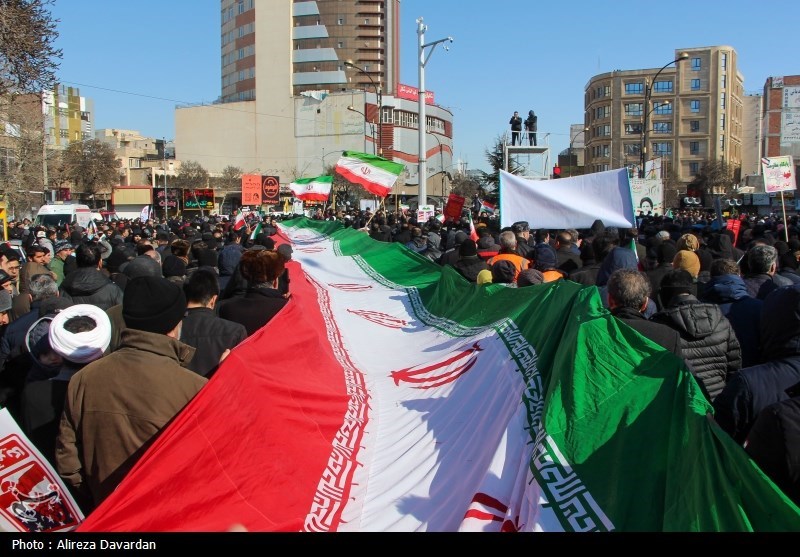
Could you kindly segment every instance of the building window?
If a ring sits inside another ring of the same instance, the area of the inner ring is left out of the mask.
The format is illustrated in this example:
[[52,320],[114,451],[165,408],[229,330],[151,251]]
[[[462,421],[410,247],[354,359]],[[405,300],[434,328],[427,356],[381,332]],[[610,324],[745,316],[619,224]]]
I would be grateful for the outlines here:
[[643,103],[627,103],[624,105],[625,115],[628,116],[641,116],[643,109]]
[[698,155],[699,153],[699,142],[697,141],[693,141],[689,143],[689,151],[691,155]]
[[691,82],[691,90],[696,91],[696,90],[700,90],[701,86],[701,80],[699,79],[692,79]]
[[624,154],[627,156],[640,156],[641,152],[641,145],[638,143],[633,143],[629,144],[624,144]]
[[654,103],[654,113],[658,115],[672,115],[672,103]]
[[639,95],[643,94],[643,82],[633,82],[631,83],[625,83],[625,95]]
[[721,87],[722,89],[726,89],[727,83],[727,77],[726,75],[722,75],[721,78]]
[[245,11],[244,0],[239,0],[237,8],[237,12],[238,14],[242,14]]
[[601,156],[604,157],[609,157],[610,150],[610,146],[608,144],[601,146],[602,151],[600,152],[602,153]]
[[655,81],[653,88],[654,92],[661,93],[668,93],[673,91],[673,83],[670,79],[670,81]]
[[699,173],[699,169],[700,163],[698,162],[690,162],[689,165],[689,174],[690,176],[694,176],[698,174]]
[[691,100],[690,103],[690,111],[693,113],[699,113],[700,111],[700,101],[698,100]]
[[611,129],[610,125],[603,125],[597,127],[597,136],[610,136],[611,134]]
[[607,118],[610,114],[610,106],[601,106],[603,107],[598,107],[595,112],[595,115],[596,119]]
[[720,136],[720,149],[723,150],[725,149],[725,137],[722,133]]
[[659,134],[672,134],[672,122],[654,122],[654,133]]
[[727,70],[727,53],[722,53],[721,56],[721,64],[722,70]]
[[692,71],[699,71],[701,68],[701,58],[697,57],[691,59],[691,67]]
[[700,121],[698,120],[691,120],[690,123],[690,131],[693,132],[699,132],[700,130]]
[[340,49],[344,47],[344,43],[343,41],[339,41],[337,44],[337,48],[341,48]]
[[652,148],[654,156],[671,156],[672,152],[672,144],[668,142],[655,142],[652,144]]
[[642,135],[642,123],[631,123],[629,124],[625,124],[625,135]]
[[723,91],[723,93],[720,93],[720,107],[721,109],[725,109],[726,107],[726,95]]
[[341,17],[337,19],[337,25],[343,25],[344,23],[344,18]]
[[131,168],[140,168],[140,159],[136,158],[129,158],[128,163],[128,167]]
[[61,138],[68,139],[69,135],[69,133],[67,129],[60,129],[59,132]]
[[720,129],[724,131],[725,129],[726,119],[724,114],[722,114],[720,120]]

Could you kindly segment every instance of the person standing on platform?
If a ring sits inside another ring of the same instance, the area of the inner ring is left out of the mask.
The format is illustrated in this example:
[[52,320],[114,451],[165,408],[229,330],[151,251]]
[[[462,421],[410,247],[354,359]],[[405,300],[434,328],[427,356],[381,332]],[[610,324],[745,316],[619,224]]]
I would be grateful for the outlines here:
[[538,119],[533,110],[529,110],[528,116],[524,122],[526,133],[527,131],[530,146],[536,146],[537,144],[536,131],[537,133],[537,121]]
[[518,143],[522,144],[521,136],[522,126],[522,120],[517,111],[515,111],[509,122],[511,127],[512,135],[512,146]]

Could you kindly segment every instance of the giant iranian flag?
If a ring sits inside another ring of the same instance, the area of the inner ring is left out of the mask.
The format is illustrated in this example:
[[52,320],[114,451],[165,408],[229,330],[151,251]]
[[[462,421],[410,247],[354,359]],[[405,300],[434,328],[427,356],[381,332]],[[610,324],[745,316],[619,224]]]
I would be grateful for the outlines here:
[[351,151],[345,151],[337,162],[335,171],[351,182],[362,185],[368,191],[380,197],[386,197],[391,191],[399,175],[403,171],[404,166],[375,155]]
[[252,531],[783,531],[800,530],[800,512],[751,462],[744,451],[709,419],[712,409],[682,362],[608,314],[594,288],[563,281],[519,289],[468,284],[451,268],[441,268],[401,246],[373,241],[365,234],[333,223],[296,219],[283,224],[281,234],[293,247],[291,301],[270,323],[233,350],[216,375],[165,430],[112,495],[84,521],[81,531],[225,531],[237,523]]

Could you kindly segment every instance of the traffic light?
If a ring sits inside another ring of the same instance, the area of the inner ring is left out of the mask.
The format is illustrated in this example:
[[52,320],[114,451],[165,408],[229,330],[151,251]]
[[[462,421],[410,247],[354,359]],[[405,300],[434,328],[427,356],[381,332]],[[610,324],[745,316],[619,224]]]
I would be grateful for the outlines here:
[[561,177],[561,170],[560,166],[556,165],[553,167],[553,171],[552,178],[556,179]]

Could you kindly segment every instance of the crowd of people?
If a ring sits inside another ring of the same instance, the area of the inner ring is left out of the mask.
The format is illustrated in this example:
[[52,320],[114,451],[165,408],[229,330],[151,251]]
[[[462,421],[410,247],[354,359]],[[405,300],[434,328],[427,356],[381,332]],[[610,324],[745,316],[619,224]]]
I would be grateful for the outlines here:
[[[103,502],[164,427],[199,391],[234,347],[261,328],[292,300],[288,271],[293,251],[288,243],[276,246],[277,221],[269,216],[237,228],[234,219],[207,217],[101,222],[90,232],[72,224],[59,229],[36,227],[25,221],[9,223],[9,233],[25,255],[7,243],[0,247],[0,400],[68,485],[86,513]],[[795,216],[786,224],[776,217],[741,217],[737,235],[700,211],[677,213],[671,218],[644,216],[636,229],[609,228],[597,220],[589,229],[533,230],[526,221],[502,228],[494,215],[469,218],[443,223],[436,217],[422,223],[406,212],[319,210],[311,218],[338,221],[381,242],[400,243],[419,256],[451,268],[471,284],[525,288],[564,280],[596,287],[606,308],[621,322],[684,361],[714,409],[714,419],[796,503],[800,503],[800,444],[796,443],[800,412],[800,224]]]

